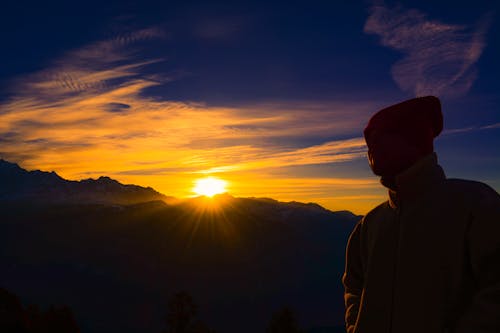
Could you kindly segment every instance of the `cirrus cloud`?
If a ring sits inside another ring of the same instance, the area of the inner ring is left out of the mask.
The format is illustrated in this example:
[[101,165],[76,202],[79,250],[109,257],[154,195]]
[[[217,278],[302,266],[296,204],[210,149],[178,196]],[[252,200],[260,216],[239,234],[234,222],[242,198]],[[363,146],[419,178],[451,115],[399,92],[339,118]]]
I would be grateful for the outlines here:
[[430,19],[425,13],[415,9],[405,9],[399,6],[392,8],[383,5],[373,6],[364,27],[366,33],[378,35],[382,45],[398,50],[404,54],[403,58],[393,65],[391,72],[394,80],[403,91],[411,92],[416,95],[458,96],[467,93],[477,77],[477,70],[475,65],[486,46],[485,36],[489,21],[489,17],[485,17],[475,26],[449,24]]

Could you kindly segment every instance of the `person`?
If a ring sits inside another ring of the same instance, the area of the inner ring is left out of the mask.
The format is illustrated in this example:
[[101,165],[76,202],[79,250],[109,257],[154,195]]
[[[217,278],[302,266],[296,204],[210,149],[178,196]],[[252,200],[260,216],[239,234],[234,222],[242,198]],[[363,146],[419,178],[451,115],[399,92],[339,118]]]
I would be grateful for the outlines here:
[[446,178],[433,149],[433,140],[442,132],[443,120],[440,100],[432,95],[413,99],[385,108],[373,115],[364,131],[364,135],[368,148],[368,160],[373,173],[381,177],[381,183],[388,188],[389,198],[364,216],[351,233],[346,250],[346,264],[342,282],[344,286],[346,330],[350,333],[500,333],[500,197],[496,191],[481,182]]

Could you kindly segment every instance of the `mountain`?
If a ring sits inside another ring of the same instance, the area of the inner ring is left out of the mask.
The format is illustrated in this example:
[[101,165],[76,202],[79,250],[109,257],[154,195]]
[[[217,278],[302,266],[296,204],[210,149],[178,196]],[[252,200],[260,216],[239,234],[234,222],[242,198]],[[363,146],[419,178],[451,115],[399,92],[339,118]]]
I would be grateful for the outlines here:
[[62,178],[54,172],[44,172],[39,170],[33,171],[27,171],[21,168],[16,164],[0,159],[0,196],[0,200],[5,201],[35,200],[37,201],[59,203],[63,202],[68,203],[82,203],[130,204],[158,200],[162,200],[167,201],[173,199],[156,191],[150,187],[147,188],[135,185],[124,185],[108,177],[101,177],[97,179],[87,179],[79,181],[69,181]]
[[296,312],[303,328],[340,326],[343,321],[343,300],[341,280],[344,263],[344,251],[349,233],[360,217],[346,211],[332,212],[314,203],[282,202],[265,198],[236,198],[226,194],[216,196],[212,199],[201,197],[174,202],[150,188],[121,184],[109,178],[76,182],[67,181],[52,173],[25,170],[3,160],[0,164],[0,182],[8,184],[0,192],[0,286],[17,293],[25,303],[50,304],[65,304],[71,307],[83,332],[130,332],[159,333],[165,326],[164,322],[167,300],[174,292],[187,291],[199,305],[200,318],[219,333],[240,332],[263,332],[273,312],[286,305]]

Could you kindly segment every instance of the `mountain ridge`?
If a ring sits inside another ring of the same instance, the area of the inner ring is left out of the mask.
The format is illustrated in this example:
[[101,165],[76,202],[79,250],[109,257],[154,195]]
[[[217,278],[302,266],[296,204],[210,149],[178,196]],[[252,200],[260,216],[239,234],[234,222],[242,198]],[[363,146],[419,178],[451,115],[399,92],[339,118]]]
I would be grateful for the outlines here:
[[[92,178],[77,180],[68,180],[60,176],[54,171],[33,170],[29,171],[12,162],[0,158],[0,181],[3,185],[0,189],[0,200],[6,201],[33,200],[39,200],[43,202],[60,203],[73,203],[136,204],[151,201],[162,201],[168,204],[204,200],[204,195],[190,198],[178,198],[166,195],[149,186],[145,187],[133,184],[124,184],[108,176],[100,176],[96,179]],[[265,197],[234,197],[228,193],[214,195],[215,201],[221,198],[244,199],[253,200],[273,205],[284,205],[288,207],[300,207],[306,209],[336,213],[354,217],[359,216],[347,210],[333,211],[313,202],[283,201]]]
[[25,200],[41,200],[42,202],[91,203],[126,204],[130,204],[149,201],[160,200],[167,202],[173,198],[160,193],[151,187],[144,187],[132,184],[123,184],[107,176],[101,176],[96,179],[90,178],[79,180],[68,180],[63,178],[53,171],[50,172],[38,170],[29,171],[22,168],[17,164],[0,159],[0,181],[3,185],[0,189],[0,200],[10,200],[14,201]]

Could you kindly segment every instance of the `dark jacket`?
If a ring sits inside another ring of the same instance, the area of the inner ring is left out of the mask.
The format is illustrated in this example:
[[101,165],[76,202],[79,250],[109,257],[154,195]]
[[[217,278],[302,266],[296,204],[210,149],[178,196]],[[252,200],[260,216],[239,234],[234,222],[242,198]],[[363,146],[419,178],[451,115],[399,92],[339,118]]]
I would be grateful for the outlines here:
[[500,333],[500,196],[493,189],[482,183],[455,179],[446,179],[443,170],[437,163],[436,155],[432,154],[419,161],[412,167],[396,177],[396,191],[389,190],[389,199],[371,211],[355,226],[347,245],[345,273],[342,280],[345,288],[346,322],[348,333]]

